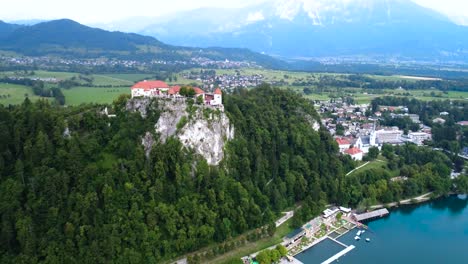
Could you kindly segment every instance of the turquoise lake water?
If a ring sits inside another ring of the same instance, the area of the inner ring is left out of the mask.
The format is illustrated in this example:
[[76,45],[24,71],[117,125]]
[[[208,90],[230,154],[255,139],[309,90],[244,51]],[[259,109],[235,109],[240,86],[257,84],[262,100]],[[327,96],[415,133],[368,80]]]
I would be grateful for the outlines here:
[[[357,230],[351,231],[337,240],[343,243],[357,247],[334,263],[358,264],[373,263],[383,264],[408,263],[440,264],[451,263],[468,263],[468,199],[463,196],[452,196],[450,197],[436,200],[421,205],[407,206],[392,210],[389,216],[366,223],[370,229],[362,235],[360,241],[354,240]],[[330,240],[326,241],[295,257],[306,264],[321,263],[345,248]],[[370,238],[371,242],[367,243],[364,238]]]

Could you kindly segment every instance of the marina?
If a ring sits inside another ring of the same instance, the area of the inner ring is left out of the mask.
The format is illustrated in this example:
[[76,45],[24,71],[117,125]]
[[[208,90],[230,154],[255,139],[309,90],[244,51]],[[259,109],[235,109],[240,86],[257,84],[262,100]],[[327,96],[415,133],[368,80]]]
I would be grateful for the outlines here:
[[[466,249],[466,235],[468,231],[468,199],[464,196],[452,196],[422,204],[406,206],[391,210],[389,217],[375,218],[369,222],[364,223],[369,226],[361,236],[360,242],[354,239],[359,229],[355,228],[335,239],[346,245],[354,245],[355,248],[331,263],[364,264],[424,263],[428,264],[449,263],[465,263],[468,256]],[[299,261],[305,264],[317,264],[324,263],[330,256],[334,256],[345,248],[327,239],[327,243],[319,244],[296,256]]]
[[[309,263],[309,259],[314,259],[314,263],[323,263],[327,264],[335,262],[349,253],[357,247],[349,240],[349,236],[354,237],[354,243],[360,243],[361,237],[366,243],[370,243],[371,239],[364,228],[368,228],[359,221],[363,221],[388,215],[389,211],[385,208],[374,211],[358,214],[354,213],[351,209],[343,207],[333,207],[325,210],[321,216],[312,220],[301,229],[297,230],[289,237],[289,241],[286,245],[290,251],[290,259],[295,263]],[[366,233],[366,237],[362,236]]]

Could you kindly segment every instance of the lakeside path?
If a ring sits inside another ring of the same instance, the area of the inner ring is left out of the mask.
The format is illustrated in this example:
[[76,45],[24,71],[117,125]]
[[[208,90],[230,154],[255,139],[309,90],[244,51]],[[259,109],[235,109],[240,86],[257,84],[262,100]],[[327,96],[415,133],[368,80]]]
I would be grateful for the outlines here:
[[431,194],[432,196],[433,192],[429,192],[422,195],[412,198],[401,200],[399,202],[395,202],[386,204],[381,204],[375,205],[370,207],[370,209],[377,209],[385,207],[395,207],[399,205],[412,204],[414,200],[417,203],[419,203],[427,201],[431,199],[430,196]]

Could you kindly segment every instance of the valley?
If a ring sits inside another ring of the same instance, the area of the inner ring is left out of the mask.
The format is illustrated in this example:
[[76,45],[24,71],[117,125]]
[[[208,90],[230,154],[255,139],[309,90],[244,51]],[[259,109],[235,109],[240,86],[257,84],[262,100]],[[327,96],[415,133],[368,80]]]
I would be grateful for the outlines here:
[[[463,88],[445,91],[441,91],[435,88],[407,89],[399,86],[404,83],[413,84],[418,81],[445,81],[426,77],[392,75],[354,74],[336,73],[283,71],[264,69],[241,68],[237,69],[197,68],[187,70],[166,74],[168,83],[172,85],[193,85],[207,88],[211,85],[217,85],[227,92],[232,92],[238,88],[246,88],[250,89],[262,83],[267,83],[279,88],[291,90],[302,95],[306,98],[315,101],[327,101],[338,98],[349,98],[358,103],[370,103],[374,98],[384,96],[398,96],[428,101],[435,100],[468,100],[468,91]],[[10,71],[0,72],[0,78],[27,78],[44,81],[47,87],[58,86],[59,81],[75,80],[72,84],[62,89],[67,105],[78,105],[84,103],[111,103],[122,94],[129,94],[131,86],[138,81],[148,79],[153,79],[160,76],[149,73],[120,73],[84,74],[69,72],[53,72],[40,70],[31,75],[31,71]],[[2,104],[20,104],[23,100],[26,93],[31,100],[38,100],[30,88],[13,84],[3,83],[0,87],[0,99]],[[383,86],[378,89],[361,88],[362,83],[343,83],[356,76],[358,78],[368,78],[374,81],[383,81]],[[11,90],[15,87],[19,89]]]

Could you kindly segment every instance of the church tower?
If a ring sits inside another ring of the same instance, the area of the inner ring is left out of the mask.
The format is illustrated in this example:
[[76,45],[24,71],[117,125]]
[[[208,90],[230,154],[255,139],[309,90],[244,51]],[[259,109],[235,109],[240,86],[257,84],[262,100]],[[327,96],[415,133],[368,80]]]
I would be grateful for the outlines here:
[[369,142],[370,146],[377,146],[376,141],[376,130],[375,132],[376,125],[374,121],[374,125],[372,130],[370,134],[370,140]]

